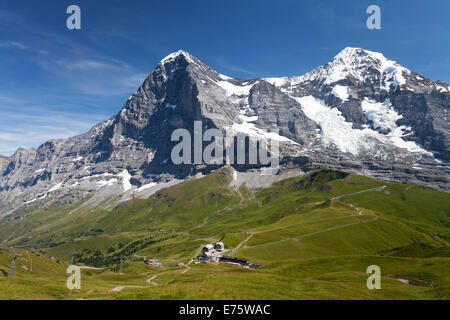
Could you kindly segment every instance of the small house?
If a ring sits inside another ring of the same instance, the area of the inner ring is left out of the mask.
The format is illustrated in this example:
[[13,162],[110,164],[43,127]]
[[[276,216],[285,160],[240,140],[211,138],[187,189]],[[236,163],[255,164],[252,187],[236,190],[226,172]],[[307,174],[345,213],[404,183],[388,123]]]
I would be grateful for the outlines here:
[[145,264],[151,266],[161,266],[161,263],[156,259],[148,259],[144,261]]

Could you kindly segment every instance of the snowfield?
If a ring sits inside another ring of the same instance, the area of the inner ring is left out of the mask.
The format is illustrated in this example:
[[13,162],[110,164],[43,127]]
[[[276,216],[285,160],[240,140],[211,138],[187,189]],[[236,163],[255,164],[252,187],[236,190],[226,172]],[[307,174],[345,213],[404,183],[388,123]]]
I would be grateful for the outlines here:
[[127,169],[124,170],[124,171],[117,175],[122,178],[122,184],[124,191],[125,192],[131,189],[132,187],[131,182],[130,184],[131,176]]
[[59,190],[63,184],[63,182],[61,182],[57,184],[47,191],[49,192],[53,192]]
[[255,83],[250,85],[242,86],[236,85],[228,81],[220,81],[215,83],[227,92],[227,96],[234,96],[232,95],[241,96],[248,96],[250,93],[251,88],[257,83]]
[[[321,141],[328,146],[333,145],[343,152],[352,154],[356,156],[362,151],[377,150],[377,145],[381,143],[389,143],[399,148],[406,149],[411,152],[423,153],[431,156],[433,155],[414,142],[403,140],[404,132],[408,128],[404,126],[398,127],[394,120],[399,115],[390,107],[390,103],[373,103],[369,102],[365,105],[367,112],[373,112],[368,115],[375,119],[374,124],[386,127],[392,131],[385,135],[369,128],[359,129],[352,128],[352,123],[346,121],[338,109],[328,107],[323,101],[310,96],[300,98],[296,97],[291,97],[302,105],[302,108],[306,115],[320,126],[322,130]],[[387,115],[388,119],[382,121],[380,115]]]
[[347,101],[349,97],[348,91],[348,87],[343,86],[339,85],[335,85],[331,93],[335,96],[339,98],[343,101]]
[[267,140],[269,139],[275,141],[292,143],[293,144],[297,144],[296,142],[286,137],[282,136],[275,132],[268,132],[257,127],[253,122],[258,120],[258,116],[253,116],[249,117],[245,115],[245,110],[242,110],[240,116],[239,116],[243,123],[235,123],[226,129],[230,130],[234,133],[241,133],[245,134],[249,136]]
[[371,101],[365,98],[362,103],[362,109],[365,113],[366,118],[372,122],[375,129],[379,128],[383,130],[393,131],[397,127],[396,122],[403,117],[396,112],[393,108],[389,99],[387,99],[382,103]]

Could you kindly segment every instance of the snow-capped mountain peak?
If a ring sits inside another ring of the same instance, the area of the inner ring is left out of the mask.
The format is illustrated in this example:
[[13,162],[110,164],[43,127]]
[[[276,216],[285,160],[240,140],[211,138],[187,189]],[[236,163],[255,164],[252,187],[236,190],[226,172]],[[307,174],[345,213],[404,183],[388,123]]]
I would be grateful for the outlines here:
[[405,84],[405,75],[411,72],[399,64],[398,62],[390,60],[380,53],[358,48],[347,47],[337,54],[332,61],[323,66],[317,68],[301,77],[300,81],[316,81],[324,85],[329,85],[346,79],[350,79],[361,83],[368,82],[378,82],[380,85],[380,89],[389,90]]
[[164,65],[165,64],[169,62],[171,62],[175,60],[179,57],[182,56],[187,60],[192,63],[194,63],[194,58],[191,54],[186,51],[182,50],[178,50],[178,51],[172,53],[168,55],[159,62]]
[[391,61],[381,53],[371,51],[366,49],[350,47],[346,47],[341,51],[333,58],[333,62],[359,68],[361,66],[366,66],[369,64],[377,64],[381,62]]

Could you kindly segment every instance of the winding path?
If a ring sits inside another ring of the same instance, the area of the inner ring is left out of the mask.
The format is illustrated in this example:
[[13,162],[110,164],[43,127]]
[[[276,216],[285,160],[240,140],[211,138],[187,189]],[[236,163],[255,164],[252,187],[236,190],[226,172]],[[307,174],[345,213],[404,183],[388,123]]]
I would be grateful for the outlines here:
[[[252,246],[247,246],[243,248],[250,248],[263,246],[280,243],[287,241],[294,240],[298,240],[305,237],[317,234],[334,230],[362,223],[361,221],[357,221],[359,222],[355,222],[342,225],[317,231],[301,235],[295,237],[291,237],[286,239],[281,240],[267,243],[254,245]],[[366,222],[372,222],[378,219],[379,217],[380,216],[376,216],[371,220]]]
[[346,194],[332,198],[332,199],[336,200],[340,199],[344,197],[351,196],[368,192],[373,191],[380,191],[384,190],[387,186],[383,186],[360,191],[358,192],[347,194]]
[[187,265],[185,265],[186,269],[181,272],[182,273],[184,274],[185,273],[191,269],[191,267]]
[[157,276],[155,275],[153,276],[147,280],[147,283],[151,284],[155,286],[158,286],[159,284],[153,281]]
[[231,258],[235,253],[236,252],[240,249],[242,245],[252,238],[256,233],[251,233],[249,237],[248,237],[244,240],[238,244],[238,246],[233,249],[230,253]]
[[143,286],[119,286],[117,287],[116,287],[110,290],[114,292],[119,292],[125,289],[130,288],[147,288]]

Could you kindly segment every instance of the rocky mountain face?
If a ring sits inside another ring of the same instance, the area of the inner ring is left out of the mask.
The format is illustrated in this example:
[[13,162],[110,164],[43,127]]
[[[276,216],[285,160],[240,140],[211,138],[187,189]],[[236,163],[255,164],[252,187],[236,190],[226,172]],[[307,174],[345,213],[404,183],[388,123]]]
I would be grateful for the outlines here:
[[383,134],[391,133],[396,128],[405,126],[403,140],[416,142],[426,150],[435,152],[439,159],[450,160],[450,130],[448,118],[449,100],[449,85],[442,82],[433,82],[403,67],[399,64],[386,58],[381,54],[358,48],[346,48],[329,63],[301,77],[273,78],[268,81],[278,86],[285,92],[294,97],[312,96],[321,100],[328,106],[339,110],[346,121],[352,123],[354,128],[362,129],[367,126]]
[[9,159],[6,157],[0,155],[0,171],[2,171],[9,163]]
[[[6,215],[18,209],[45,203],[71,203],[90,197],[99,203],[111,197],[126,199],[137,196],[147,196],[156,190],[181,179],[217,168],[202,164],[192,165],[174,165],[171,160],[171,150],[178,142],[171,142],[172,131],[182,128],[194,133],[194,121],[202,121],[203,130],[216,128],[222,131],[240,132],[263,139],[270,137],[280,142],[281,165],[300,166],[323,165],[396,181],[422,184],[449,191],[450,187],[449,147],[450,135],[448,116],[450,100],[450,87],[447,83],[430,81],[377,53],[357,48],[346,48],[329,63],[305,75],[296,77],[257,79],[234,79],[218,73],[187,52],[179,51],[164,58],[136,92],[129,98],[121,111],[110,119],[93,127],[89,132],[72,138],[48,141],[36,149],[20,149],[9,158],[0,157],[0,215]],[[278,134],[270,132],[278,128]]]

